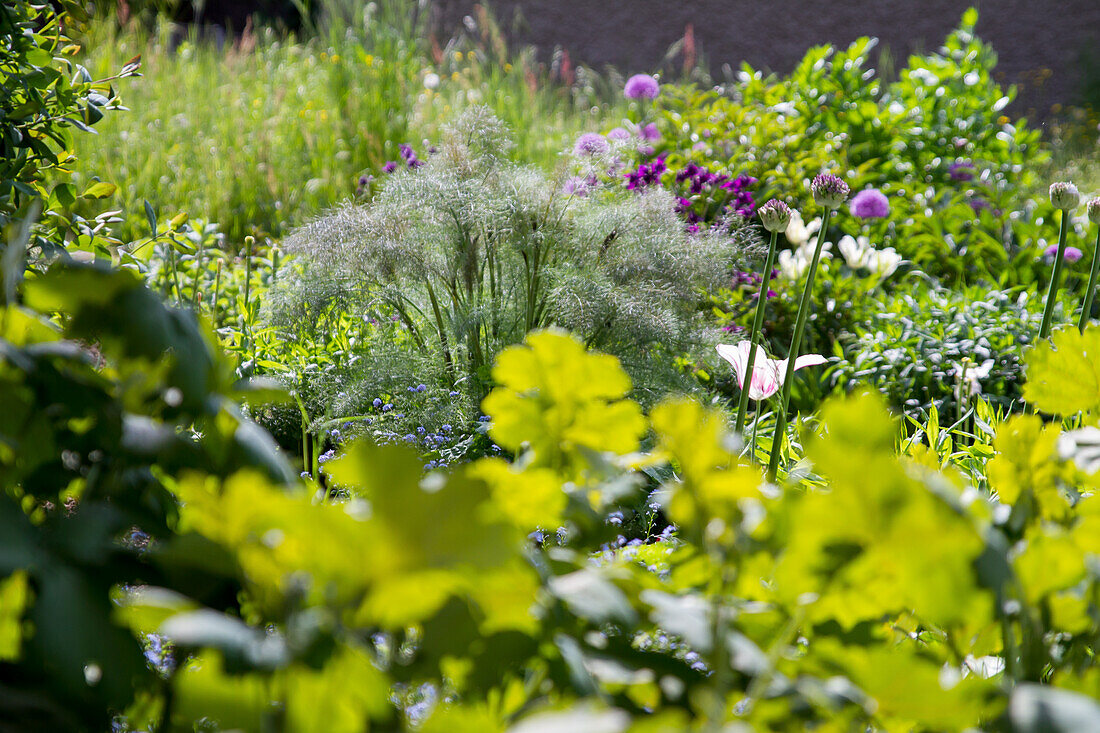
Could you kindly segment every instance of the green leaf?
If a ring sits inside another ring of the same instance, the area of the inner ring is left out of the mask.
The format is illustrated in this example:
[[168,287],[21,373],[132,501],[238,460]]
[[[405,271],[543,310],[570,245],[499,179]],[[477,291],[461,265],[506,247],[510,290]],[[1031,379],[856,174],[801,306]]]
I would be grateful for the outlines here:
[[66,183],[57,185],[53,190],[53,194],[61,206],[67,208],[73,206],[76,202],[75,185]]
[[27,576],[23,571],[17,571],[0,582],[0,662],[11,662],[19,659],[23,633],[23,614],[29,599]]
[[1055,332],[1050,343],[1041,343],[1028,353],[1026,359],[1028,380],[1024,387],[1024,398],[1044,412],[1067,416],[1071,416],[1079,412],[1094,413],[1100,410],[1100,329],[1087,329],[1083,335],[1072,327]]
[[84,190],[81,196],[87,199],[103,199],[112,196],[117,190],[117,186],[112,183],[100,181],[94,183]]
[[153,207],[148,200],[143,200],[144,210],[152,237],[157,235],[157,216]]
[[510,347],[501,353],[493,370],[493,378],[500,385],[483,401],[483,410],[493,418],[490,433],[498,443],[514,452],[530,447],[535,463],[555,467],[584,463],[577,449],[624,454],[635,450],[646,425],[640,408],[635,402],[622,399],[631,387],[630,380],[613,356],[586,352],[579,340],[559,331],[543,331],[529,334],[523,345]]

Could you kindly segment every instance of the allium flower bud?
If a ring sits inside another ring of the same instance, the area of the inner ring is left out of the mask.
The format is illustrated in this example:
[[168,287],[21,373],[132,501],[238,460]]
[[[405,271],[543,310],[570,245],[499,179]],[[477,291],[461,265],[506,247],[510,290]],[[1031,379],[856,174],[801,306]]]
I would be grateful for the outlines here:
[[835,175],[827,174],[822,174],[815,177],[811,184],[811,192],[816,202],[826,208],[831,209],[837,209],[847,198],[850,190],[847,184]]
[[1100,224],[1100,197],[1096,197],[1088,201],[1086,205],[1086,209],[1088,217],[1092,222]]
[[781,232],[786,229],[791,219],[792,212],[789,206],[785,203],[776,199],[771,199],[761,206],[757,212],[765,229],[771,232]]
[[1065,211],[1074,209],[1079,205],[1080,199],[1080,195],[1077,188],[1073,183],[1067,182],[1056,182],[1051,184],[1049,191],[1050,199],[1055,208]]

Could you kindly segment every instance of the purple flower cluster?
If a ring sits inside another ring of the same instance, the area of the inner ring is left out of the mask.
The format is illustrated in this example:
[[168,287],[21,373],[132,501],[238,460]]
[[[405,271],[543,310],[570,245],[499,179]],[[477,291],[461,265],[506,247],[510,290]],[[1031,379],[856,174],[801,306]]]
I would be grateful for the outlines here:
[[755,209],[755,200],[749,188],[757,182],[757,178],[741,175],[730,181],[723,183],[721,187],[731,192],[731,197],[726,208],[745,218],[753,216]]
[[411,146],[407,144],[401,144],[399,147],[400,155],[408,167],[414,169],[424,165],[423,161],[419,159]]
[[659,185],[661,176],[667,169],[667,167],[663,158],[658,158],[651,163],[647,164],[640,164],[636,170],[625,175],[627,182],[627,189],[632,190],[638,190],[653,185]]
[[[425,164],[424,161],[419,158],[413,148],[408,144],[403,143],[399,145],[399,152],[405,166],[411,169],[415,169]],[[400,164],[394,161],[388,161],[382,166],[382,171],[387,174],[395,172],[398,168]]]
[[[676,183],[687,189],[678,199],[676,211],[686,218],[689,232],[697,232],[701,223],[708,218],[710,205],[714,198],[723,199],[724,213],[734,213],[747,218],[755,213],[755,201],[750,188],[758,179],[743,175],[732,178],[728,175],[713,173],[704,167],[691,162],[675,175]],[[701,207],[697,207],[694,198],[699,200]]]
[[[734,271],[731,280],[731,287],[735,288],[742,287],[748,287],[753,291],[752,298],[758,297],[758,292],[762,277],[758,273],[739,271]],[[777,297],[777,293],[769,287],[766,297],[771,298]],[[771,279],[777,278],[779,274],[778,270],[773,269]]]

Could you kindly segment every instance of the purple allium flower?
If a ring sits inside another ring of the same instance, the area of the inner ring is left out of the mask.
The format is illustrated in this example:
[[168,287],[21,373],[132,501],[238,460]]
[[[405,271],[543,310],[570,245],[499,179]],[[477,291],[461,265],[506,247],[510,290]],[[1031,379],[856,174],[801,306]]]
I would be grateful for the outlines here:
[[950,165],[948,169],[949,177],[955,181],[971,181],[974,177],[974,167],[972,163],[968,161],[956,161]]
[[890,205],[886,195],[876,189],[866,189],[857,193],[853,198],[850,206],[853,216],[863,219],[878,218],[884,218],[889,215]]
[[[1083,252],[1078,248],[1071,246],[1067,246],[1063,254],[1063,260],[1068,263],[1075,263],[1083,258]],[[1044,256],[1048,261],[1052,261],[1057,254],[1058,244],[1053,244],[1044,249]]]
[[388,161],[382,166],[382,171],[387,174],[392,173],[397,169],[397,163],[393,161]]
[[591,156],[603,154],[608,152],[610,148],[609,144],[606,138],[598,133],[590,133],[583,133],[577,140],[574,149],[574,153],[579,156]]
[[632,99],[643,98],[655,99],[660,93],[658,81],[653,76],[645,74],[638,74],[629,78],[624,87],[624,95],[628,98]]
[[835,175],[827,174],[820,174],[811,181],[811,193],[818,204],[829,209],[837,209],[847,198],[850,190],[847,184]]
[[770,232],[781,232],[786,230],[791,218],[791,208],[785,203],[773,198],[760,207],[757,212],[765,229]]
[[607,138],[611,140],[629,140],[631,137],[630,133],[625,129],[621,127],[616,127],[607,134]]
[[660,131],[655,123],[649,123],[640,129],[639,133],[643,140],[650,142],[655,142],[661,139]]

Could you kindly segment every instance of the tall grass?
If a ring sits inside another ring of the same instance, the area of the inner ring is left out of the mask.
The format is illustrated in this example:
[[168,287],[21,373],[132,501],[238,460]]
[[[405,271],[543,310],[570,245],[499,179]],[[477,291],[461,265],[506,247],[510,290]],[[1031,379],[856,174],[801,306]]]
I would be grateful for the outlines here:
[[398,144],[433,139],[440,125],[470,103],[486,104],[514,129],[517,159],[550,167],[579,130],[598,128],[627,114],[623,101],[592,75],[581,73],[573,85],[564,85],[536,62],[531,52],[509,53],[490,23],[441,47],[429,45],[410,2],[383,2],[350,11],[318,28],[306,39],[287,38],[263,28],[222,49],[193,35],[172,53],[167,23],[154,32],[100,20],[87,29],[85,63],[94,75],[102,75],[141,53],[143,78],[128,80],[121,91],[130,111],[111,115],[95,128],[100,133],[80,140],[78,178],[96,175],[120,185],[116,203],[127,218],[121,234],[132,238],[144,234],[143,199],[168,212],[184,211],[217,223],[233,242],[249,234],[278,236],[327,207],[354,194],[360,173],[376,173],[386,160],[398,159]]

